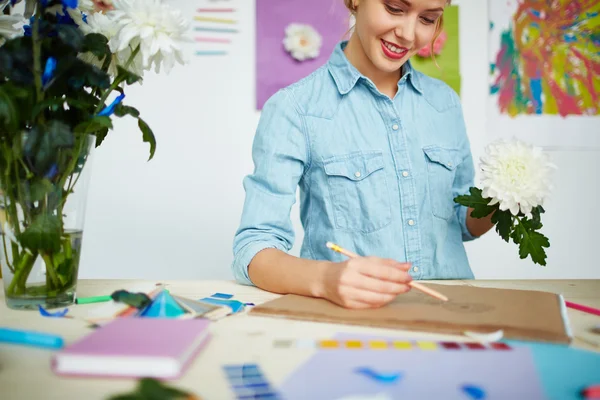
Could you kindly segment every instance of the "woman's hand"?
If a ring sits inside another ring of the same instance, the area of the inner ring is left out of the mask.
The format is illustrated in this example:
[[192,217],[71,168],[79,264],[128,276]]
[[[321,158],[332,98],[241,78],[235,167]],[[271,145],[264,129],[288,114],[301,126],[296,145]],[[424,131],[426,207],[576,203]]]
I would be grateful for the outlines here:
[[322,296],[328,300],[343,307],[356,309],[377,308],[391,302],[397,295],[408,292],[411,288],[408,284],[413,280],[408,271],[411,265],[407,263],[400,263],[394,260],[375,257],[356,257],[340,263],[334,263],[328,266],[324,278]]

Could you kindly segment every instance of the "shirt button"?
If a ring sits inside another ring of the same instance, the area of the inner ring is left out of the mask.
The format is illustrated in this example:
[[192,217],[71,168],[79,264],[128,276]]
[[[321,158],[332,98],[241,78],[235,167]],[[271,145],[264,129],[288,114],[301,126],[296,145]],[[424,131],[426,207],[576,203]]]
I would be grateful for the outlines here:
[[358,171],[356,172],[354,173],[356,174],[354,174],[356,178],[357,178],[361,177],[361,173]]
[[398,130],[399,126],[396,124],[395,123],[392,127],[393,130]]
[[408,221],[408,224],[411,226],[415,225],[415,221],[411,219],[411,220]]
[[403,177],[408,177],[409,175],[410,174],[406,171],[403,171],[402,174]]
[[450,163],[449,161],[447,164],[448,167],[451,167],[452,165],[451,161]]
[[419,269],[416,265],[414,268],[413,266],[413,271],[416,272],[418,272]]

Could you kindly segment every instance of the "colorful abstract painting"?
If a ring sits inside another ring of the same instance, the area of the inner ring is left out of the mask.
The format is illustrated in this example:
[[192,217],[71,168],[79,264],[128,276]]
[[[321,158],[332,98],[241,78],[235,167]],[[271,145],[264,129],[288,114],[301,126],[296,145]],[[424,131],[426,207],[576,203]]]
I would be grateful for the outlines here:
[[600,115],[600,0],[494,0],[490,3],[492,56],[491,65],[491,92],[501,113],[515,116],[520,114],[578,115]]
[[[259,111],[268,98],[272,96],[276,91],[293,83],[308,75],[327,62],[336,44],[345,39],[350,27],[350,14],[342,0],[256,0],[256,106]],[[307,51],[302,51],[302,45],[315,40],[319,43],[318,52],[313,51],[312,46],[306,46]],[[295,47],[296,51],[287,50]],[[288,43],[283,42],[288,39]]]
[[489,22],[489,78],[488,131],[493,137],[517,137],[540,146],[567,148],[600,149],[600,0],[488,0]]
[[461,85],[461,81],[459,55],[459,10],[458,6],[449,6],[444,13],[444,27],[442,33],[435,43],[434,48],[434,59],[431,55],[429,46],[411,58],[411,65],[416,69],[432,77],[442,80],[456,91],[460,96]]

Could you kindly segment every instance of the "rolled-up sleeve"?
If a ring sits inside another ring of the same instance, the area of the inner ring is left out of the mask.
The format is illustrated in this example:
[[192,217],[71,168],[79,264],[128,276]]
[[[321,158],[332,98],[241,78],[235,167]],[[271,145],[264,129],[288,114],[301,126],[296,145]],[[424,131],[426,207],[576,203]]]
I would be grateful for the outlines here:
[[305,135],[304,120],[290,90],[286,88],[279,91],[268,100],[263,107],[252,147],[252,157],[254,165],[254,172],[243,179],[245,198],[240,224],[234,236],[232,271],[237,282],[248,285],[253,285],[248,275],[248,266],[256,254],[265,248],[275,248],[287,252],[293,247],[295,234],[290,215],[291,209],[296,200],[297,187],[309,163],[308,142]]
[[[460,105],[460,100],[458,100],[459,104],[456,109],[455,122],[458,131],[459,139],[459,147],[462,160],[457,167],[453,187],[453,195],[454,197],[470,193],[469,190],[474,184],[475,172],[470,143],[466,130],[462,108]],[[470,241],[476,238],[469,231],[466,224],[467,218],[468,208],[455,202],[455,212],[461,229],[463,241]]]

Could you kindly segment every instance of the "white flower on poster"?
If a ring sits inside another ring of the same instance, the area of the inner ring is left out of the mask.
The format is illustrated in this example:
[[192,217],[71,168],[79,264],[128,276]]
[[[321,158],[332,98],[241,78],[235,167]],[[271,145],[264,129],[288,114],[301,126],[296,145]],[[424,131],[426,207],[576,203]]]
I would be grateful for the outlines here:
[[285,32],[286,35],[283,41],[284,47],[291,55],[295,60],[302,61],[317,58],[319,55],[322,44],[322,37],[312,26],[305,24],[292,23],[287,26]]

